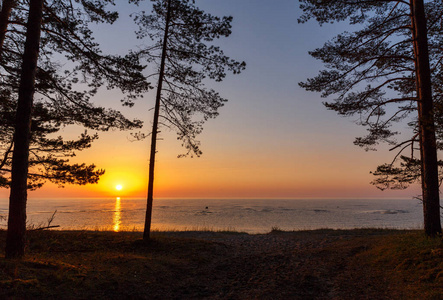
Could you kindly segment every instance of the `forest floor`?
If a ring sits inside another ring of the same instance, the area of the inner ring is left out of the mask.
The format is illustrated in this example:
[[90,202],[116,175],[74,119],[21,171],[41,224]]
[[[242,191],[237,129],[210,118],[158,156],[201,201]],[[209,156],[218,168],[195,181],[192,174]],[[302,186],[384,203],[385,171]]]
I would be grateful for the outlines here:
[[[150,242],[146,243],[141,240],[141,233],[131,232],[57,231],[37,231],[29,233],[26,258],[20,261],[8,260],[0,255],[0,299],[443,299],[443,239],[427,239],[420,231],[401,231],[368,229],[352,230],[324,230],[289,232],[274,231],[268,234],[250,235],[242,233],[222,232],[155,232]],[[5,232],[0,230],[0,245],[4,250]]]

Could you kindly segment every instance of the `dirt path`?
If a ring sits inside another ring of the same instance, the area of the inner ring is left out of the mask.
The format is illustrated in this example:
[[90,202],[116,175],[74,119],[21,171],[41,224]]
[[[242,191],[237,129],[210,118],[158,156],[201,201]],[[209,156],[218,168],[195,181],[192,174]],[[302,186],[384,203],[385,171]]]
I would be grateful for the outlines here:
[[172,286],[167,293],[167,297],[178,299],[183,297],[195,299],[200,298],[223,299],[389,299],[386,286],[381,279],[368,272],[354,263],[355,256],[368,247],[372,240],[366,236],[363,240],[351,235],[316,233],[279,233],[263,235],[225,235],[206,233],[181,233],[180,235],[216,242],[219,246],[216,256],[211,258],[209,262],[195,267],[195,270],[188,270],[188,274],[180,284]]

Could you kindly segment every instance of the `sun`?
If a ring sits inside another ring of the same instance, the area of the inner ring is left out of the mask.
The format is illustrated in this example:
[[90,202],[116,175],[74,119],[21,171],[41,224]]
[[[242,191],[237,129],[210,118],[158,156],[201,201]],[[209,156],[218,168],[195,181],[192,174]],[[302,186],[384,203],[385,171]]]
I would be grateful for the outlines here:
[[122,190],[123,186],[121,184],[118,184],[118,186],[117,184],[115,188],[117,188],[115,189],[119,191]]

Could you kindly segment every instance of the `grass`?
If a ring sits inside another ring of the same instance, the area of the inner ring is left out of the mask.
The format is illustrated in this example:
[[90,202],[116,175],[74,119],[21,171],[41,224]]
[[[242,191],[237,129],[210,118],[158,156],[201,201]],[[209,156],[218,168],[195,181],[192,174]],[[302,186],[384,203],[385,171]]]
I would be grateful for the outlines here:
[[[230,227],[222,228],[205,226],[179,227],[174,227],[171,226],[167,227],[155,227],[151,228],[151,233],[160,233],[169,232],[167,233],[176,232],[202,232],[221,233],[242,234],[246,234],[246,232],[236,230],[234,227]],[[114,231],[113,226],[101,227],[98,226],[91,229],[89,228],[81,228],[80,232],[81,231],[86,231],[107,232]],[[131,227],[122,227],[117,231],[122,233],[129,232],[138,232],[138,233],[142,232],[143,228]],[[27,228],[31,229],[35,228],[38,226],[32,226]],[[78,231],[77,229],[73,231]]]
[[[443,243],[441,239],[427,239],[421,232],[374,229],[339,230],[323,230],[292,232],[285,232],[275,227],[270,234],[253,236],[232,232],[210,232],[206,235],[194,235],[190,232],[154,232],[152,240],[148,243],[142,242],[140,233],[134,232],[74,231],[30,231],[26,259],[19,261],[0,259],[0,299],[40,298],[51,299],[163,299],[180,298],[185,299],[218,298],[249,299],[253,298],[298,299],[333,298],[337,299],[362,298],[385,299],[443,299]],[[266,245],[269,249],[250,249],[241,243],[236,247],[222,242],[222,238],[245,240],[258,240],[262,237],[274,241],[285,241],[301,246],[276,248],[272,243]],[[0,246],[4,248],[5,232],[0,230]],[[201,236],[221,237],[206,239]]]
[[377,245],[365,252],[360,258],[361,262],[366,261],[367,266],[388,280],[393,285],[401,286],[403,288],[396,291],[398,298],[409,297],[417,299],[443,299],[443,243],[441,238],[432,239],[425,237],[423,233],[409,233],[411,234],[385,236]]
[[174,270],[179,270],[188,266],[197,265],[204,263],[204,253],[211,250],[214,246],[207,242],[173,238],[156,237],[148,244],[143,243],[139,238],[141,233],[85,232],[87,231],[75,232],[44,231],[31,233],[29,237],[28,255],[24,261],[16,261],[0,260],[0,298],[4,299],[9,297],[26,298],[58,298],[62,299],[91,298],[109,299],[117,295],[123,298],[139,298],[150,292],[150,287],[157,287],[173,280]]

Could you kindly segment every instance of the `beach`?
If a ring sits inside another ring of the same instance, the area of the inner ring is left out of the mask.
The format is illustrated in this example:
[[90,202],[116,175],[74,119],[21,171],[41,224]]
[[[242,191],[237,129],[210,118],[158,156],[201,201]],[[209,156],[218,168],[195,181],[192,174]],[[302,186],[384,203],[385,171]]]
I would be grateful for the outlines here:
[[[443,299],[443,245],[440,239],[432,240],[426,239],[420,231],[403,231],[372,229],[353,230],[322,230],[286,232],[275,230],[267,234],[249,234],[234,232],[191,231],[185,232],[154,232],[149,243],[142,242],[140,232],[60,231],[40,231],[30,232],[26,259],[22,261],[10,261],[0,258],[0,298],[5,299],[19,298],[95,299]],[[3,247],[5,234],[1,231],[0,238]]]

